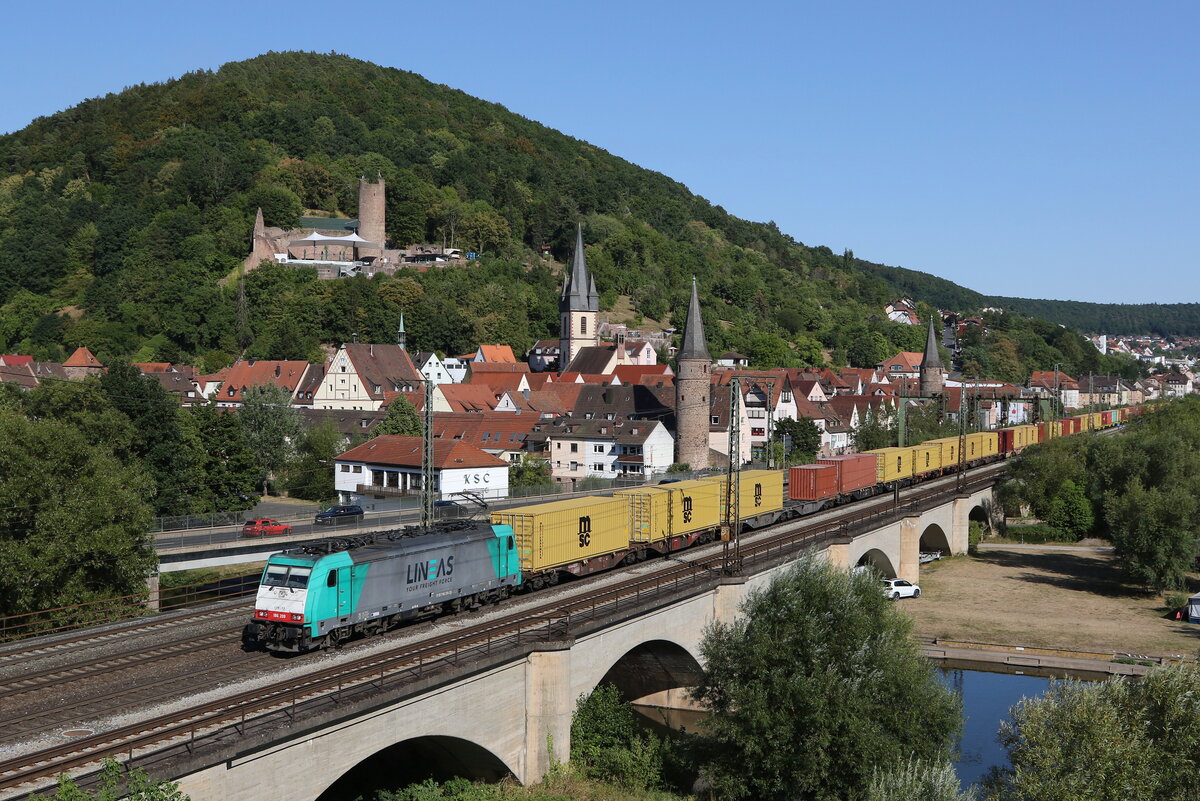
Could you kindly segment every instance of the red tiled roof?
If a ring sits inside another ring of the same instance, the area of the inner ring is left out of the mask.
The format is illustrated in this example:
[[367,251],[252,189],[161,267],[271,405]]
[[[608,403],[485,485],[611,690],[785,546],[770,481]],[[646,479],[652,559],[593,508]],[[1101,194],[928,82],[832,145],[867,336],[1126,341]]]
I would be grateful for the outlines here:
[[221,402],[241,402],[245,390],[253,386],[274,385],[283,388],[290,394],[294,394],[310,365],[308,361],[240,360],[229,368],[217,397]]
[[[393,466],[420,467],[422,458],[422,438],[393,435],[381,435],[336,457],[335,461],[341,462],[352,461]],[[507,466],[508,463],[468,443],[452,440],[443,440],[434,438],[434,466],[435,470]]]
[[555,381],[554,374],[549,372],[544,372],[540,373],[533,373],[525,374],[531,390],[538,390],[543,389],[546,385]]
[[522,382],[525,377],[524,373],[473,373],[467,383],[471,385],[488,387],[498,397],[511,390],[518,390],[522,388]]
[[886,372],[890,371],[891,365],[898,365],[902,367],[904,371],[915,371],[919,369],[923,354],[916,352],[900,352],[894,356],[881,363],[878,367]]
[[517,361],[511,347],[507,345],[497,344],[480,345],[478,353],[482,356],[483,361],[489,363],[516,363]]
[[30,365],[33,361],[33,357],[28,355],[20,355],[13,354],[9,355],[0,355],[0,359],[6,366],[15,366]]
[[619,365],[613,369],[613,373],[624,383],[646,383],[641,379],[645,376],[673,376],[670,366],[666,364],[659,365]]
[[441,384],[439,388],[446,400],[451,410],[456,412],[471,411],[493,411],[498,403],[495,393],[486,385],[460,384]]
[[416,411],[421,411],[424,407],[424,392],[420,390],[412,391],[390,391],[384,392],[384,401],[381,408],[388,408],[397,396],[402,396],[406,398]]
[[78,367],[101,368],[103,366],[96,358],[87,347],[79,347],[75,351],[63,364],[64,367]]
[[485,450],[524,450],[524,441],[541,419],[535,414],[517,414],[501,412],[486,412],[482,413],[435,413],[434,418],[434,438],[460,441]]
[[415,388],[422,385],[424,379],[417,370],[408,352],[397,345],[386,344],[353,343],[343,345],[359,377],[363,388],[372,399],[381,401],[386,391],[396,391],[407,385]]
[[171,371],[172,364],[164,362],[151,362],[147,363],[133,363],[130,365],[145,373],[163,373]]
[[468,362],[468,367],[471,374],[484,374],[531,373],[531,368],[525,363],[489,362]]

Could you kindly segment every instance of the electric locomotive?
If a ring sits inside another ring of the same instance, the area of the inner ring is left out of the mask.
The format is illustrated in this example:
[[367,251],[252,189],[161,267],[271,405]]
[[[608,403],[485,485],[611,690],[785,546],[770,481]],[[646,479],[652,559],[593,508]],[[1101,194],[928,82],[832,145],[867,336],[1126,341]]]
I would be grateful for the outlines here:
[[365,537],[332,540],[270,556],[257,593],[253,618],[243,631],[243,645],[286,653],[297,653],[339,644],[355,634],[378,634],[408,620],[471,608],[505,599],[522,581],[511,527],[462,521],[441,525],[431,533],[411,529],[380,532]]

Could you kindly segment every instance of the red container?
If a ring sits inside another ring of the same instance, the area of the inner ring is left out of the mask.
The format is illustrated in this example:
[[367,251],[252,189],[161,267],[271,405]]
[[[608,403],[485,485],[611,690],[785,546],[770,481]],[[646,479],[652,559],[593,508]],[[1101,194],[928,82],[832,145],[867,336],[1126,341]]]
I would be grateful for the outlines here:
[[835,466],[837,470],[837,492],[844,494],[874,485],[877,481],[877,457],[873,454],[850,454],[839,456],[834,456],[818,459],[818,464]]
[[1102,417],[1102,426],[1111,426],[1113,423],[1113,411],[1104,411],[1101,413]]
[[998,439],[998,445],[999,453],[1008,453],[1014,451],[1014,439],[1015,431],[1012,429],[997,429]]
[[1047,439],[1047,426],[1045,422],[1039,422],[1037,425],[1037,442],[1045,442]]
[[837,471],[832,465],[817,464],[793,467],[789,470],[789,497],[793,500],[818,500],[830,497],[837,494]]

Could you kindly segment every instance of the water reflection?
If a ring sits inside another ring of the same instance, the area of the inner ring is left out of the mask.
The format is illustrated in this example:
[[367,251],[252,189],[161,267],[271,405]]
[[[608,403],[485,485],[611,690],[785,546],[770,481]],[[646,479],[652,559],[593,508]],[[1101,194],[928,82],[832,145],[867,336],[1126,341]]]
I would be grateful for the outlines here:
[[946,662],[938,667],[939,677],[962,695],[964,720],[956,768],[963,787],[979,782],[993,766],[1000,767],[1008,766],[1007,756],[997,738],[1000,723],[1008,717],[1010,708],[1023,698],[1036,697],[1044,693],[1052,680],[1071,676],[1087,680],[1103,679],[1101,674],[1083,674],[1032,668],[1020,668],[988,665],[985,671],[979,664]]

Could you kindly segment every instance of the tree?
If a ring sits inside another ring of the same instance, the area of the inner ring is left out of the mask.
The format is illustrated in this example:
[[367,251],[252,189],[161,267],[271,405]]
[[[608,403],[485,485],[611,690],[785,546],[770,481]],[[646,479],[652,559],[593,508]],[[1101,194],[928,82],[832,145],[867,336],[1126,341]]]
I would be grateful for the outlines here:
[[421,418],[412,404],[404,395],[397,395],[389,404],[385,418],[376,425],[372,432],[375,436],[382,435],[422,436],[423,428]]
[[1090,533],[1094,522],[1093,508],[1081,487],[1073,481],[1068,479],[1061,485],[1058,495],[1052,500],[1046,519],[1047,524],[1079,541]]
[[1070,679],[1054,683],[1044,695],[1019,702],[1001,727],[999,738],[1009,755],[1010,768],[999,771],[989,782],[989,798],[1005,801],[1121,801],[1197,798],[1200,788],[1200,668],[1188,663],[1157,668],[1136,682],[1112,681],[1089,683]]
[[200,464],[202,457],[192,442],[186,441],[181,430],[179,404],[156,380],[141,375],[137,369],[124,362],[116,362],[98,380],[113,407],[122,412],[132,424],[133,438],[129,448],[131,454],[141,459],[154,483],[152,495],[156,512],[161,515],[175,515],[206,510],[199,489],[205,484]]
[[5,555],[5,570],[0,573],[0,609],[15,614],[112,597],[138,591],[157,562],[147,536],[151,522],[151,511],[147,503],[153,484],[137,462],[118,460],[103,442],[96,442],[79,429],[57,420],[29,420],[13,410],[0,410],[0,545]]
[[867,573],[851,575],[811,559],[776,577],[766,589],[751,594],[742,606],[742,616],[732,624],[713,623],[701,644],[706,669],[693,695],[712,713],[705,727],[705,771],[723,798],[802,799],[843,799],[867,787],[872,765],[893,766],[911,757],[938,761],[947,757],[950,742],[960,726],[959,700],[938,679],[910,636],[912,622],[883,597],[875,577]]
[[267,495],[269,478],[283,469],[294,449],[294,443],[300,432],[299,424],[295,410],[290,403],[290,396],[287,391],[274,385],[258,385],[245,389],[239,416],[244,435],[256,460],[262,485],[263,495]]
[[125,769],[119,762],[110,759],[104,761],[98,784],[93,789],[85,790],[66,774],[61,774],[58,779],[58,785],[53,794],[47,796],[37,795],[31,797],[37,801],[118,801],[123,798],[132,801],[189,801],[189,797],[179,791],[177,783],[152,779],[143,769],[135,769],[126,773]]
[[948,762],[930,762],[911,759],[905,762],[875,769],[860,801],[892,801],[896,799],[907,801],[975,801],[977,794],[972,790],[963,791],[953,766]]
[[297,451],[299,456],[289,466],[287,473],[287,487],[291,496],[316,501],[326,501],[336,494],[334,478],[335,465],[334,458],[344,451],[346,439],[331,421],[324,421],[308,429],[300,439]]
[[203,455],[201,466],[204,478],[203,488],[207,498],[207,510],[215,512],[248,509],[257,504],[260,472],[257,461],[237,416],[217,409],[215,404],[192,407],[183,414],[184,431],[195,439],[198,449]]
[[551,483],[551,473],[548,461],[529,454],[523,454],[520,461],[509,465],[509,489],[516,487],[543,486]]
[[856,450],[862,452],[896,445],[896,439],[897,435],[892,411],[881,406],[874,409],[869,409],[865,416],[854,430],[853,437]]
[[777,438],[782,442],[786,437],[790,442],[790,448],[787,452],[786,457],[789,464],[808,464],[814,461],[821,445],[821,433],[814,421],[808,418],[801,418],[797,420],[784,418],[778,421],[775,426]]

